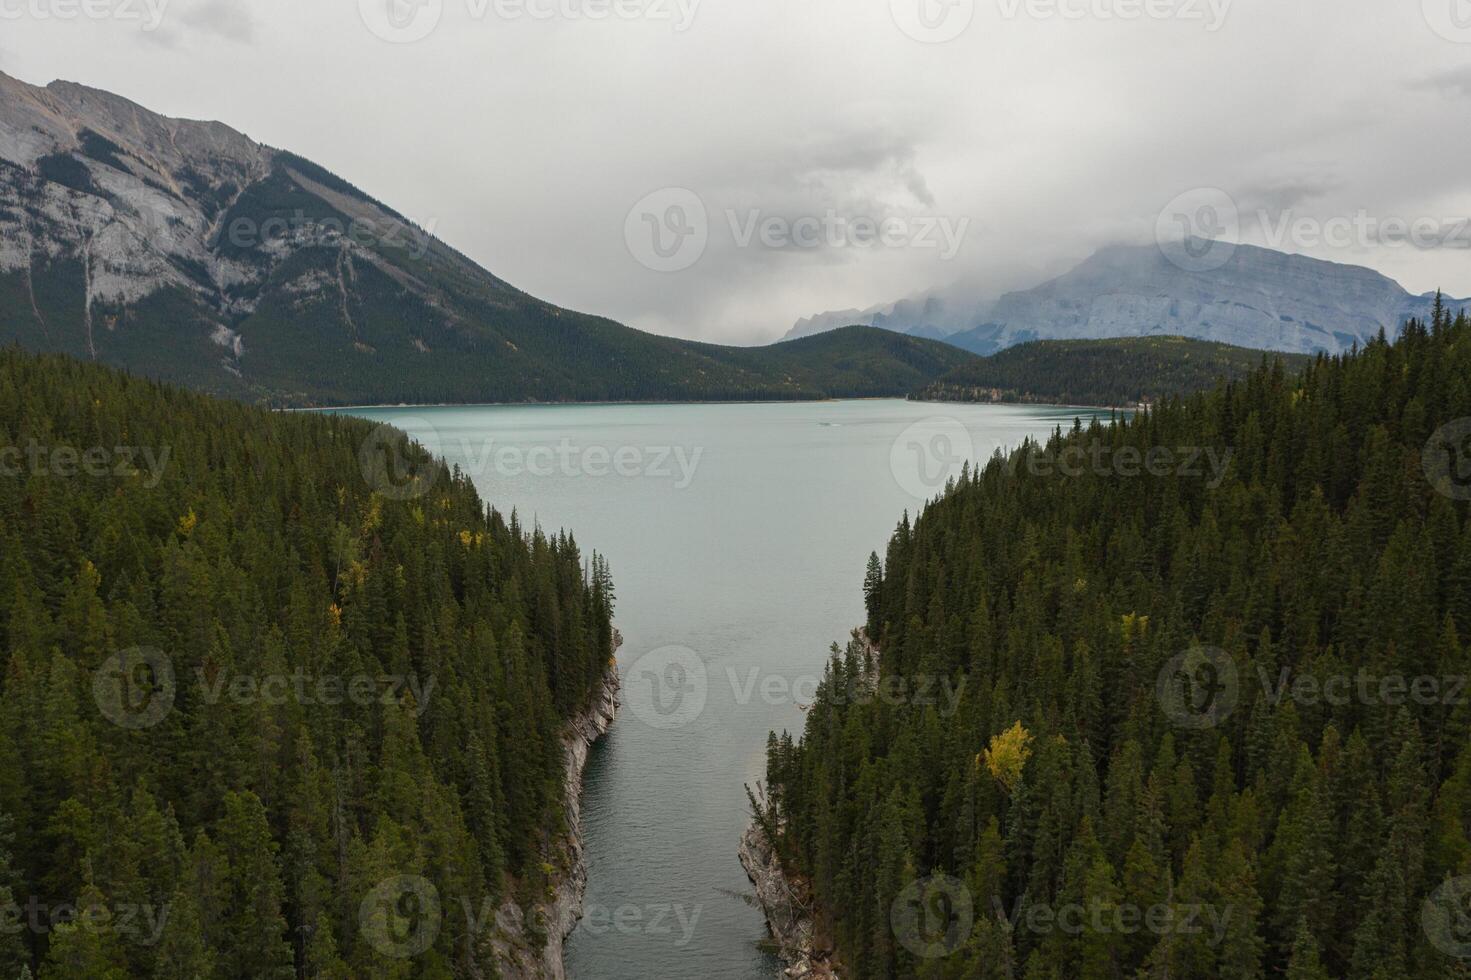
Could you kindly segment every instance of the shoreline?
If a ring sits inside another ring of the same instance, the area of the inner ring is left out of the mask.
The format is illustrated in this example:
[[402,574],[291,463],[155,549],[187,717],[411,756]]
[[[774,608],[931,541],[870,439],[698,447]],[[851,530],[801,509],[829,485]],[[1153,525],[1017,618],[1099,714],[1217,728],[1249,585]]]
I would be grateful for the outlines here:
[[563,946],[582,918],[588,876],[582,832],[582,780],[592,746],[609,732],[620,706],[621,681],[615,654],[622,640],[615,631],[614,658],[596,689],[590,706],[570,722],[563,739],[566,795],[564,805],[567,833],[554,847],[566,867],[551,886],[551,896],[531,909],[532,925],[546,937],[539,950],[529,934],[526,912],[513,898],[508,898],[496,912],[496,928],[490,943],[492,956],[502,980],[567,980]]
[[998,399],[926,398],[914,394],[904,397],[906,401],[922,404],[948,404],[1040,407],[1070,409],[1082,409],[1090,411],[1138,412],[1154,407],[1154,403],[1137,403],[1133,405],[1097,405],[1079,404],[1021,398],[1013,399]]
[[817,404],[844,401],[905,401],[912,400],[905,394],[759,399],[659,400],[594,400],[482,402],[396,403],[306,406],[280,406],[269,410],[289,413],[296,412],[315,413],[350,412],[363,410],[394,409],[557,407],[642,406],[754,405]]
[[[835,950],[830,947],[819,950],[814,922],[810,910],[799,898],[799,892],[785,872],[772,844],[767,838],[757,817],[766,804],[763,794],[754,800],[759,813],[753,815],[739,842],[737,856],[753,886],[769,933],[778,947],[778,956],[785,965],[783,975],[794,980],[839,980],[840,976],[832,961]],[[858,645],[866,671],[877,671],[880,649],[869,639],[865,626],[851,630],[850,643]]]
[[814,980],[839,977],[829,962],[829,953],[815,950],[813,921],[797,900],[795,891],[754,816],[739,842],[738,857],[756,891],[756,897],[769,933],[777,947],[777,955],[784,965],[783,975],[794,980]]

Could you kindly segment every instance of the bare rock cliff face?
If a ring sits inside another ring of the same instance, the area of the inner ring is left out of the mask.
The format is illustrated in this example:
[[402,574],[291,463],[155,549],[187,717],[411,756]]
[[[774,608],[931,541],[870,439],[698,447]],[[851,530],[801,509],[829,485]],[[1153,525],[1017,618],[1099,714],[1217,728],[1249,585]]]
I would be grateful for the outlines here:
[[811,980],[839,976],[828,961],[829,954],[817,948],[812,922],[798,900],[795,889],[784,873],[780,862],[759,826],[754,821],[742,836],[738,850],[738,857],[755,889],[757,901],[765,917],[779,956],[785,966],[785,975],[796,980]]
[[435,349],[472,349],[493,339],[478,329],[488,312],[541,307],[390,209],[309,161],[258,143],[221,123],[167,118],[110,93],[63,81],[38,88],[0,73],[0,340],[103,361],[218,394],[290,398],[294,385],[311,385],[325,364],[342,369],[344,356],[383,354],[388,360],[370,367],[382,378],[385,366],[426,365],[422,356]]
[[133,303],[165,288],[178,287],[208,302],[261,274],[247,263],[220,258],[212,247],[218,220],[244,189],[270,174],[275,152],[218,123],[177,120],[159,116],[114,95],[62,81],[40,89],[0,74],[0,271],[34,273],[36,265],[66,258],[78,260],[84,268],[87,307],[99,302]]

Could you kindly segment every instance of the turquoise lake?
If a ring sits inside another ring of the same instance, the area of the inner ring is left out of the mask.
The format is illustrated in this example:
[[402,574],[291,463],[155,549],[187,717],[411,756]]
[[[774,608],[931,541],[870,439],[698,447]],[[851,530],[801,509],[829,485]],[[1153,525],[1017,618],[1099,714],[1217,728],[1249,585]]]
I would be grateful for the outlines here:
[[863,618],[861,585],[869,552],[882,551],[906,508],[913,514],[965,457],[978,458],[1098,413],[1082,409],[911,403],[899,399],[767,404],[516,406],[351,409],[352,414],[393,423],[471,475],[486,500],[548,530],[571,529],[583,551],[608,557],[616,586],[624,706],[610,734],[595,747],[585,776],[584,828],[589,874],[586,918],[567,942],[567,967],[575,980],[775,977],[779,963],[761,947],[766,931],[735,850],[749,815],[744,785],[762,778],[767,732],[802,729],[803,710],[834,642],[842,642]]

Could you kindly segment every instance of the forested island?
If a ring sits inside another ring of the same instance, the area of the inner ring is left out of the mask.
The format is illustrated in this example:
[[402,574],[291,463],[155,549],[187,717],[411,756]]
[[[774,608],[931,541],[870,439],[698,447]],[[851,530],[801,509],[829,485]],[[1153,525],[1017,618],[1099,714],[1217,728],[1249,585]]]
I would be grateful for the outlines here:
[[[547,939],[534,913],[567,874],[565,744],[569,724],[605,697],[614,645],[612,584],[602,559],[583,555],[570,534],[549,534],[487,508],[465,476],[447,471],[396,431],[347,417],[276,414],[202,396],[65,358],[0,351],[0,639],[8,653],[0,699],[0,905],[21,923],[0,933],[0,975],[48,978],[435,977],[495,975],[496,915],[526,924],[514,941],[535,948]],[[90,913],[107,915],[112,928],[89,928]]]
[[[834,654],[800,740],[773,735],[756,829],[769,837],[823,948],[845,977],[1070,980],[1087,977],[1435,980],[1466,976],[1465,896],[1471,889],[1471,662],[1471,514],[1465,473],[1471,412],[1471,321],[1442,310],[1348,356],[1318,359],[1296,376],[1279,363],[1110,425],[1079,427],[974,468],[896,532],[866,578],[867,632],[880,651],[872,664],[857,642]],[[1065,474],[1053,463],[1073,450],[1102,459],[1206,448],[1231,459],[1223,474],[1138,473],[1088,464]],[[939,680],[965,690],[956,710],[879,695]]]

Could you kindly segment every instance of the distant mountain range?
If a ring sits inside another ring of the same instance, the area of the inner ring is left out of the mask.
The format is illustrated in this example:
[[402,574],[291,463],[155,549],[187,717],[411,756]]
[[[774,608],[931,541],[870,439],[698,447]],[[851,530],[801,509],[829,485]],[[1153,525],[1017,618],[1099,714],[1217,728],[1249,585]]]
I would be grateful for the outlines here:
[[[938,337],[982,356],[1032,340],[1062,340],[1179,335],[1242,347],[1300,353],[1344,351],[1384,330],[1392,338],[1409,316],[1428,316],[1434,294],[1415,296],[1389,278],[1368,268],[1329,262],[1248,245],[1237,245],[1219,268],[1196,272],[1179,245],[1149,246],[1114,245],[1102,249],[1064,275],[1030,289],[1009,293],[990,304],[958,308],[942,294],[923,295],[868,310],[821,314],[799,321],[786,336],[810,336],[841,322],[866,324],[915,336]],[[1447,300],[1452,307],[1471,306],[1471,300]]]
[[64,81],[38,88],[0,74],[0,342],[68,353],[217,394],[278,405],[508,401],[761,399],[902,394],[968,359],[952,346],[864,327],[764,349],[722,347],[647,334],[603,318],[562,309],[521,292],[336,175],[296,155],[262,145],[220,123],[168,119],[115,95]]
[[944,339],[976,324],[977,308],[972,305],[960,305],[936,295],[927,295],[872,307],[865,310],[852,309],[823,313],[799,320],[783,337],[783,341],[818,335],[845,326],[859,324],[930,339]]

